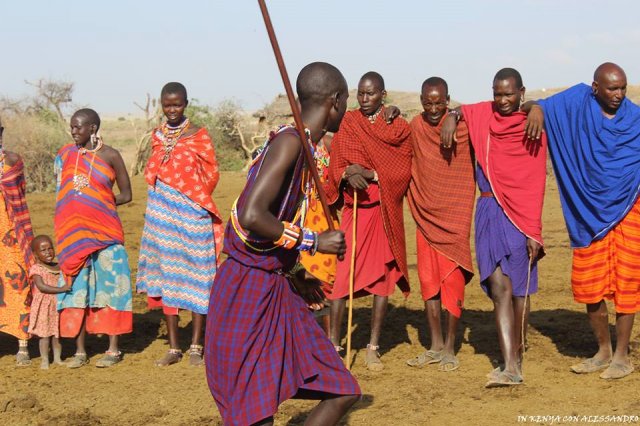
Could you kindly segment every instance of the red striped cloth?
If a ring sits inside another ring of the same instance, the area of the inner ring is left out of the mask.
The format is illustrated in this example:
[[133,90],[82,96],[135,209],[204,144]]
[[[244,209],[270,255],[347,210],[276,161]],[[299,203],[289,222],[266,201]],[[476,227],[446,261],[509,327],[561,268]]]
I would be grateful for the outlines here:
[[588,247],[573,249],[572,286],[575,300],[580,303],[593,304],[605,299],[614,300],[616,312],[630,314],[640,311],[640,264],[638,260],[640,256],[640,201],[636,201],[635,205],[622,221],[611,230],[600,240],[594,241]]
[[419,230],[434,249],[466,270],[470,281],[473,271],[470,243],[470,231],[475,195],[474,163],[472,157],[467,125],[463,122],[459,123],[457,131],[457,142],[451,151],[441,149],[440,134],[442,122],[437,126],[432,126],[419,115],[410,122],[413,136],[413,152],[412,175],[407,198],[413,217]]
[[[112,189],[115,179],[115,170],[95,153],[80,154],[76,145],[72,143],[61,148],[56,159],[56,167],[58,175],[58,187],[55,210],[54,225],[60,268],[67,281],[76,276],[85,265],[87,258],[92,254],[112,245],[124,243],[124,232],[116,210],[115,197]],[[89,185],[80,191],[74,189],[73,181],[74,173],[89,176]]]
[[326,187],[329,203],[334,204],[339,201],[342,189],[342,175],[348,165],[359,164],[365,168],[375,170],[378,176],[383,220],[387,238],[397,264],[407,282],[398,284],[406,294],[409,290],[409,279],[406,256],[406,247],[403,216],[403,200],[408,188],[411,175],[411,159],[412,155],[411,130],[408,123],[403,118],[396,118],[391,124],[387,124],[383,118],[383,114],[380,114],[374,124],[359,110],[346,112],[339,130],[335,135],[332,142],[331,159],[329,167],[329,181]]
[[24,174],[24,163],[20,158],[18,162],[5,171],[0,181],[0,185],[9,218],[15,227],[15,232],[27,269],[35,263],[30,245],[33,238],[33,231],[26,199],[26,186]]

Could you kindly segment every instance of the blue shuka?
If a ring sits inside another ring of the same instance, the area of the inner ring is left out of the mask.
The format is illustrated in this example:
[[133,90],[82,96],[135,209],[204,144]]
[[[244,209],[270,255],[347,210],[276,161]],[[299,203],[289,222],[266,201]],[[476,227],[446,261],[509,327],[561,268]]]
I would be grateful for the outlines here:
[[625,217],[636,201],[640,187],[640,108],[625,97],[614,118],[605,118],[590,86],[579,84],[544,100],[537,101],[543,107],[550,152],[559,189],[563,211],[572,246],[576,248],[587,247],[594,241],[602,238]]

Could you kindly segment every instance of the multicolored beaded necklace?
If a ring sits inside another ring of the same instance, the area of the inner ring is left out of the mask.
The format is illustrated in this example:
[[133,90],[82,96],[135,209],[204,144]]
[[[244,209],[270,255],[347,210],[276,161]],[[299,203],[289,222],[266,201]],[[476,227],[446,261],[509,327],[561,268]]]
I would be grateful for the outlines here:
[[[258,252],[268,252],[281,247],[273,245],[273,241],[264,241],[251,239],[246,231],[242,227],[239,222],[237,208],[238,197],[233,203],[231,211],[230,220],[237,235],[244,244],[251,249]],[[304,224],[304,221],[309,203],[309,198],[311,194],[311,182],[310,175],[305,161],[301,179],[301,187],[303,195],[300,201],[294,217],[291,223],[297,223]],[[311,139],[310,130],[305,128],[308,143],[312,151],[312,156],[315,156],[315,145]],[[290,185],[283,199],[288,199],[294,189],[294,185]],[[282,125],[274,132],[277,133],[287,127],[295,127],[292,125]],[[269,245],[272,247],[263,248],[257,247],[252,244],[262,244]],[[285,203],[283,202],[277,217],[281,217],[282,215]],[[260,153],[266,148],[264,145]],[[255,158],[254,163],[260,159]]]
[[[101,137],[96,135],[92,135],[92,146],[95,142],[95,147],[92,149],[88,149],[84,147],[78,147],[78,154],[76,158],[74,173],[73,178],[73,188],[78,192],[82,192],[82,188],[83,189],[89,186],[91,174],[92,174],[93,164],[97,153],[104,145]],[[79,174],[78,171],[78,165],[80,157],[88,153],[92,154],[89,171],[87,175]]]
[[164,156],[163,157],[162,163],[165,163],[169,158],[174,148],[179,140],[189,127],[190,123],[189,119],[185,117],[185,118],[181,124],[175,127],[171,126],[166,122],[162,124],[161,130],[163,137]]

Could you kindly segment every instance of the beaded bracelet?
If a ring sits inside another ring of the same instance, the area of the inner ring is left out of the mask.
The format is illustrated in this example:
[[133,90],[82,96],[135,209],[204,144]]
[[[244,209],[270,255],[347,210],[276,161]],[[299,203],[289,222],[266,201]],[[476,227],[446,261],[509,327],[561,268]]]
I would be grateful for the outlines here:
[[[307,251],[312,252],[313,248],[318,244],[316,242],[318,238],[317,233],[307,228],[302,229],[303,236],[302,243],[296,248],[300,251]],[[312,254],[316,252],[310,253]]]
[[274,245],[288,249],[293,249],[296,245],[298,241],[301,231],[299,227],[289,222],[283,221],[284,228],[282,233],[278,240],[274,241]]

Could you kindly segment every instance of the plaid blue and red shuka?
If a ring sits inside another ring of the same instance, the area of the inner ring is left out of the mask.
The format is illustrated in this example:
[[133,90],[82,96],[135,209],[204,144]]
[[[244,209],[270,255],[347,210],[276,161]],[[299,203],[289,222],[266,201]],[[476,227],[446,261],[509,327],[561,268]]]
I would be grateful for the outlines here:
[[[205,343],[205,357],[207,380],[225,425],[249,425],[274,415],[282,402],[294,397],[304,390],[340,395],[361,394],[360,389],[355,379],[346,369],[337,353],[303,300],[294,290],[291,283],[282,273],[294,266],[298,255],[297,251],[278,248],[266,252],[254,250],[244,243],[230,223],[226,227],[224,250],[228,256],[218,270],[211,294],[207,319]],[[300,195],[303,161],[301,155],[295,168],[288,196],[283,201],[279,219],[289,221],[293,219]],[[237,208],[241,209],[257,174],[250,170],[247,184],[237,203]],[[268,145],[251,167],[258,170],[268,150]]]

